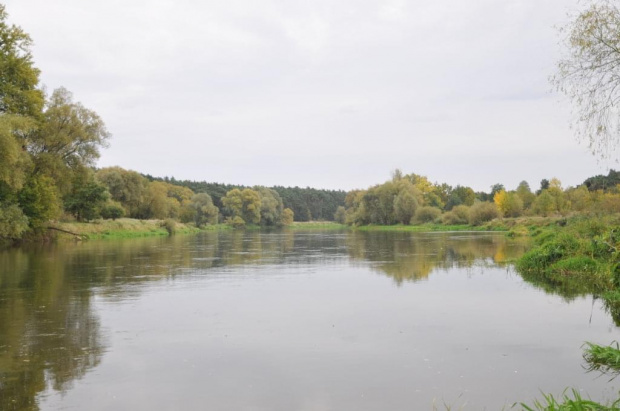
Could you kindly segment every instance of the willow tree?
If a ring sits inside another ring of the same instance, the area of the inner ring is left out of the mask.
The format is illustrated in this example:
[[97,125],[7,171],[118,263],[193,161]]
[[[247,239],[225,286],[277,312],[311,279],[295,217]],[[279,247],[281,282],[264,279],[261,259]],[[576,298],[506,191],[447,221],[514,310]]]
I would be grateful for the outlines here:
[[573,109],[572,125],[579,140],[588,142],[592,153],[602,158],[610,158],[617,149],[620,138],[620,113],[618,105],[620,101],[620,12],[614,0],[592,0],[583,11],[576,15],[561,29],[566,47],[566,56],[559,61],[556,74],[551,78],[552,84],[570,99]]

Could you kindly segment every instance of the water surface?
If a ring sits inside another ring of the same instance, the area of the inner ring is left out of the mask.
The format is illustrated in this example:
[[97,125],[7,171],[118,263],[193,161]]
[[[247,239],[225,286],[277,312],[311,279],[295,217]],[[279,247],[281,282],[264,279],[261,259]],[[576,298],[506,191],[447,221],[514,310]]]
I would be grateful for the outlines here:
[[223,232],[192,236],[63,244],[0,251],[0,410],[128,409],[299,410],[404,410],[443,409],[444,402],[455,409],[496,410],[540,396],[540,390],[558,395],[567,387],[576,387],[598,400],[614,397],[618,384],[608,378],[584,372],[580,348],[585,340],[605,344],[620,338],[620,332],[597,298],[551,294],[523,280],[506,262],[522,254],[525,245],[507,241],[502,234],[479,233]]

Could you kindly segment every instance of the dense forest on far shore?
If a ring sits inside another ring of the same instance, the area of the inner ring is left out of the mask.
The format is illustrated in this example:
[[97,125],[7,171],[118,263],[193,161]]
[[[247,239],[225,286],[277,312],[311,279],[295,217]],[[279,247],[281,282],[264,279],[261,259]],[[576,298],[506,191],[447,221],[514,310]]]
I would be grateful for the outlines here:
[[[310,221],[333,220],[338,207],[344,205],[345,199],[347,193],[342,190],[331,190],[310,188],[274,186],[269,188],[277,192],[283,202],[283,207],[291,209],[294,213],[294,221]],[[204,181],[177,180],[173,177],[169,178],[154,177],[148,174],[143,176],[150,181],[159,181],[168,183],[179,186],[186,187],[197,193],[206,193],[210,195],[215,206],[222,210],[224,208],[222,200],[230,190],[252,188],[247,186],[208,182]]]

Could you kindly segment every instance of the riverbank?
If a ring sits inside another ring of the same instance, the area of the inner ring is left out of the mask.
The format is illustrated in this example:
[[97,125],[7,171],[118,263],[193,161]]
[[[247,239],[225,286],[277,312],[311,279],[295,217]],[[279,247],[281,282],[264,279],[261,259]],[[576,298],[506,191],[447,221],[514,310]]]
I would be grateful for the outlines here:
[[192,225],[177,222],[170,220],[141,220],[126,218],[112,220],[98,220],[86,223],[76,222],[60,222],[50,225],[50,230],[56,233],[58,239],[62,240],[67,239],[110,239],[133,238],[156,236],[167,236],[173,234],[190,234],[205,231],[229,229],[229,227],[222,224],[198,228]]
[[575,217],[564,220],[559,224],[543,227],[519,227],[520,231],[527,230],[528,235],[533,239],[532,249],[523,255],[516,263],[516,268],[524,279],[570,298],[580,295],[589,294],[600,295],[610,307],[615,321],[620,325],[620,271],[620,215],[608,215],[600,217]]

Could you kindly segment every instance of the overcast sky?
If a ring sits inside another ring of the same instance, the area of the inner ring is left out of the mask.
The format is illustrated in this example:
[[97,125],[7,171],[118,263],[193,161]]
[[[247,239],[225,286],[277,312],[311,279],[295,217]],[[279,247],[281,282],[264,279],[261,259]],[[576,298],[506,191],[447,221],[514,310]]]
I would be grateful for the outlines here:
[[48,92],[62,85],[74,93],[74,98],[101,115],[113,135],[110,148],[103,150],[99,167],[117,165],[152,175],[249,185],[293,185],[343,189],[364,188],[388,179],[393,168],[428,176],[433,181],[465,185],[484,191],[497,181],[513,189],[524,178],[535,189],[542,178],[560,177],[565,186],[579,184],[588,176],[607,172],[607,163],[598,164],[585,145],[577,143],[569,127],[570,108],[562,96],[552,93],[548,80],[562,51],[556,28],[577,5],[575,0],[311,0],[229,0],[223,1],[173,0],[7,0],[10,21],[22,27],[34,39],[34,58]]

